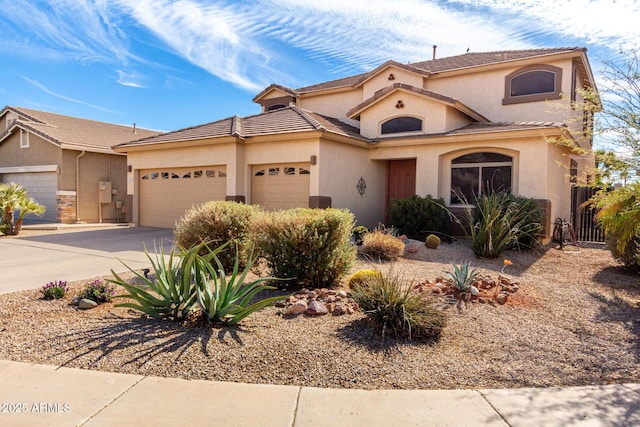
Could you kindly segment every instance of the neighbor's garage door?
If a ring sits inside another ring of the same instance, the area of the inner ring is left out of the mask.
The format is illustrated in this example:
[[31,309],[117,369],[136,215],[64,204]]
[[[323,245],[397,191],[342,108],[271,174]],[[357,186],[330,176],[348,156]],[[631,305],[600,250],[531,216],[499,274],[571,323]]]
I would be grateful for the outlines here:
[[260,205],[269,210],[286,209],[298,207],[308,207],[309,200],[310,170],[309,164],[283,164],[263,165],[253,166],[252,171],[252,203]]
[[[43,217],[39,218],[40,220],[51,221],[57,221],[57,204],[56,200],[57,182],[57,172],[43,172],[41,173],[16,173],[2,174],[1,179],[2,183],[15,183],[24,186],[27,190],[27,194],[40,204],[46,207],[46,211]],[[36,219],[37,217],[29,214],[25,219]]]
[[208,166],[195,168],[173,168],[141,170],[139,176],[139,222],[141,226],[164,228],[173,228],[177,220],[184,215],[185,211],[208,201],[225,199],[226,191],[226,166]]

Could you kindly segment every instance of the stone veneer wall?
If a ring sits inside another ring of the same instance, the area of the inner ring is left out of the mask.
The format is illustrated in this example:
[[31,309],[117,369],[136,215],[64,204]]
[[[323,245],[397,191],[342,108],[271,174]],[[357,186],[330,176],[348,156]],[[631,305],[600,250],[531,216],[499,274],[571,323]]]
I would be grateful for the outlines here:
[[76,191],[57,191],[56,195],[57,207],[57,221],[63,223],[75,223],[77,219],[77,206]]

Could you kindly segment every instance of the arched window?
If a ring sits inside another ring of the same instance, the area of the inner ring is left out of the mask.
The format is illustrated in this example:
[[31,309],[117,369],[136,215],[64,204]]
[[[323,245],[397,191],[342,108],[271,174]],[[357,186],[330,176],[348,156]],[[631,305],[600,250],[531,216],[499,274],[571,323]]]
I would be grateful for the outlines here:
[[421,131],[422,129],[422,120],[414,117],[404,116],[402,117],[397,117],[389,120],[383,123],[381,127],[381,133],[384,134],[400,133],[404,132]]
[[557,99],[561,97],[561,87],[562,69],[554,66],[546,65],[542,64],[525,67],[515,71],[507,76],[505,82],[505,96],[503,100],[503,104],[509,104],[540,101],[551,99]]
[[503,154],[488,152],[478,152],[460,156],[452,160],[451,171],[451,204],[464,204],[466,199],[467,203],[472,203],[477,196],[492,191],[502,191],[511,192],[512,184],[512,171],[513,161],[512,157]]

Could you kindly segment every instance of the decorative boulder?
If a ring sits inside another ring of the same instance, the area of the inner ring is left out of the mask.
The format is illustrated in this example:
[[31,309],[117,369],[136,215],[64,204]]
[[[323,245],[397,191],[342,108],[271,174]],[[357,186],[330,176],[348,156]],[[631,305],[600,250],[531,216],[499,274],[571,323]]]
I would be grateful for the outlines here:
[[98,304],[94,301],[89,299],[81,299],[78,304],[78,308],[83,310],[95,308]]

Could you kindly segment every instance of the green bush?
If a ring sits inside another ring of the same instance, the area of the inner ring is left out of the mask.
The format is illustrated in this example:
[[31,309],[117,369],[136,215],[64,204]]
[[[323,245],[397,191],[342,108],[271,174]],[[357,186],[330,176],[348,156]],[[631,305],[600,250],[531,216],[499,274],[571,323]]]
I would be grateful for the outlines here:
[[375,229],[373,232],[367,233],[363,236],[363,243],[361,249],[361,254],[367,257],[378,260],[395,260],[404,254],[405,244],[398,238],[379,229]]
[[606,241],[607,247],[611,252],[612,256],[621,263],[628,269],[632,271],[640,271],[640,233],[629,240],[628,240],[621,250],[621,246],[619,243],[622,238],[620,233],[609,231],[606,235]]
[[263,257],[273,276],[284,279],[275,285],[285,287],[297,284],[312,288],[328,287],[337,283],[349,271],[355,257],[355,248],[350,242],[354,220],[353,214],[346,210],[332,209],[321,210],[317,209],[298,208],[289,210],[266,212],[256,216],[253,226],[253,241],[261,257]]
[[365,286],[356,286],[352,291],[352,295],[373,326],[380,331],[383,337],[390,333],[396,338],[405,338],[410,340],[434,338],[439,336],[446,323],[446,314],[435,306],[433,300],[429,299],[422,294],[414,291],[410,285],[394,275],[389,276],[381,274],[372,276]]
[[214,246],[219,246],[225,243],[231,242],[225,251],[219,253],[218,257],[226,270],[230,271],[233,267],[236,254],[229,249],[239,246],[241,266],[245,264],[247,253],[251,251],[250,244],[248,237],[250,233],[250,224],[253,216],[261,210],[258,206],[226,201],[211,201],[191,209],[178,221],[174,232],[176,244],[186,249],[205,241]]
[[446,232],[449,221],[449,217],[443,200],[439,198],[437,199],[427,194],[425,198],[415,195],[409,197],[400,199],[396,199],[392,201],[388,209],[388,215],[390,224],[404,234],[413,239],[424,240],[427,235],[434,232]]
[[[542,210],[535,200],[517,196],[504,192],[491,192],[477,197],[474,201],[475,208],[466,208],[466,218],[468,225],[467,230],[472,241],[472,250],[479,258],[498,258],[505,249],[528,249],[536,246],[542,234]],[[466,200],[462,200],[464,204],[469,204]]]

